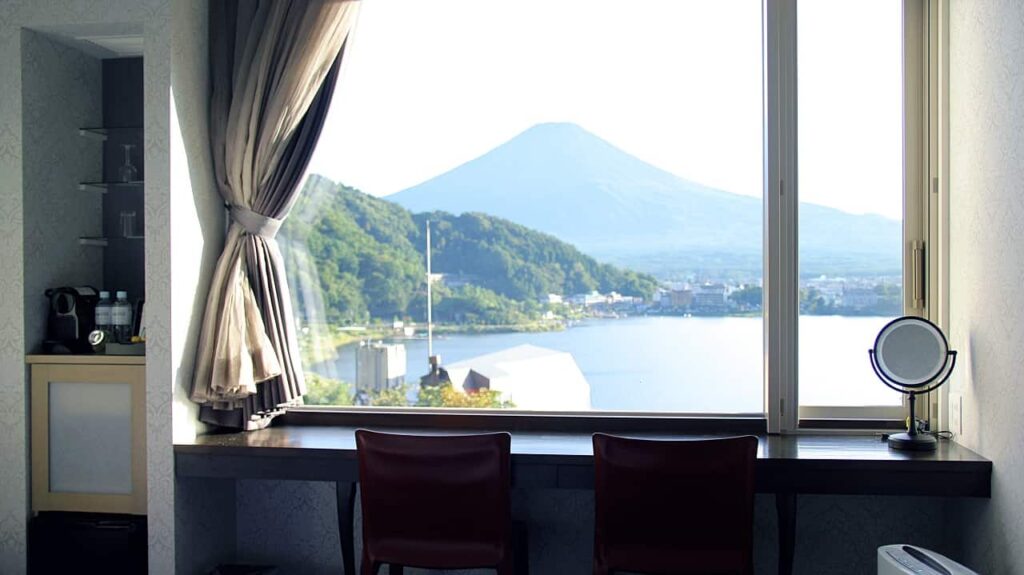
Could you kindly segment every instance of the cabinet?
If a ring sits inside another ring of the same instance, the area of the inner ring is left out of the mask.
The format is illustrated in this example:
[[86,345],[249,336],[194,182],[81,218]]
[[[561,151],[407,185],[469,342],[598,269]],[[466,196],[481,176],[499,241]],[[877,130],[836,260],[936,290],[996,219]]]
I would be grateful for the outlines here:
[[145,374],[145,358],[129,356],[70,356],[33,355],[27,357],[31,368],[31,464],[33,512],[50,511],[68,511],[142,514],[146,513]]

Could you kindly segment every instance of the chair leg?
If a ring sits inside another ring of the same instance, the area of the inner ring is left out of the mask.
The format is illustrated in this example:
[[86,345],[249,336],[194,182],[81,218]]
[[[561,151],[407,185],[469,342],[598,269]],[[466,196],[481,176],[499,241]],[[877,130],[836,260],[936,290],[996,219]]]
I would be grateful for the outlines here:
[[403,575],[404,569],[402,565],[393,564],[389,564],[389,575]]
[[529,571],[529,536],[527,526],[522,522],[513,522],[513,553],[512,562],[514,575],[528,575]]
[[495,567],[496,575],[519,575],[527,573],[525,566],[525,556],[520,556],[517,549],[512,553],[506,553],[501,562]]
[[381,563],[372,560],[369,556],[364,546],[360,570],[361,575],[377,575]]

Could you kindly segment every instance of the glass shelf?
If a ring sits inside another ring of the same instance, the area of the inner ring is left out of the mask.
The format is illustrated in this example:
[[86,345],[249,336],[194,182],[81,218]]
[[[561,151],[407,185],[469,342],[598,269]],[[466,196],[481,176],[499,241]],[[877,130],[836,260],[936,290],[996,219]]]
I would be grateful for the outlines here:
[[144,236],[138,235],[140,236],[125,236],[103,237],[79,237],[79,244],[83,246],[100,247],[107,247],[111,241],[116,241],[123,240],[128,241],[139,240],[143,240]]
[[83,137],[100,141],[105,141],[110,135],[119,134],[123,134],[142,131],[142,127],[84,127],[79,129],[79,135]]
[[137,181],[125,182],[117,182],[113,181],[109,182],[81,182],[77,185],[80,191],[90,191],[102,193],[107,193],[110,189],[139,187],[143,186],[144,182],[142,179]]

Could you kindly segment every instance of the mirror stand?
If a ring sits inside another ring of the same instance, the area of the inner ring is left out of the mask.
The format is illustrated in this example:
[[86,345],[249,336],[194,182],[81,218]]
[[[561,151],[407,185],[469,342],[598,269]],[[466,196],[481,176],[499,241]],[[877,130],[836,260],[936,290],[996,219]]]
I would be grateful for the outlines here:
[[908,432],[889,435],[888,444],[890,448],[902,450],[923,451],[930,451],[936,449],[937,445],[937,440],[935,436],[929,433],[919,433],[917,423],[915,411],[916,393],[910,392],[908,395],[909,410],[908,427]]

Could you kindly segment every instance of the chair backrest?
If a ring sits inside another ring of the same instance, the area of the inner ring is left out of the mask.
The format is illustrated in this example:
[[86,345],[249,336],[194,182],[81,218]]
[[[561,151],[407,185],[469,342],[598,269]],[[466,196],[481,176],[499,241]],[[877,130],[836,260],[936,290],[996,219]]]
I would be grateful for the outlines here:
[[[508,551],[511,529],[510,494],[510,435],[506,433],[442,436],[405,435],[356,430],[356,438],[359,467],[364,543],[371,551],[382,542],[418,542],[423,544],[421,556],[410,558],[408,565],[441,566],[459,564],[458,549],[462,546],[493,550],[497,559]],[[446,550],[451,550],[452,557],[445,557]]]
[[[595,471],[595,563],[615,569],[657,573],[717,572],[749,573],[752,563],[754,475],[758,439],[751,436],[709,440],[675,441],[634,439],[595,433],[593,438]],[[718,564],[740,568],[722,569]]]

